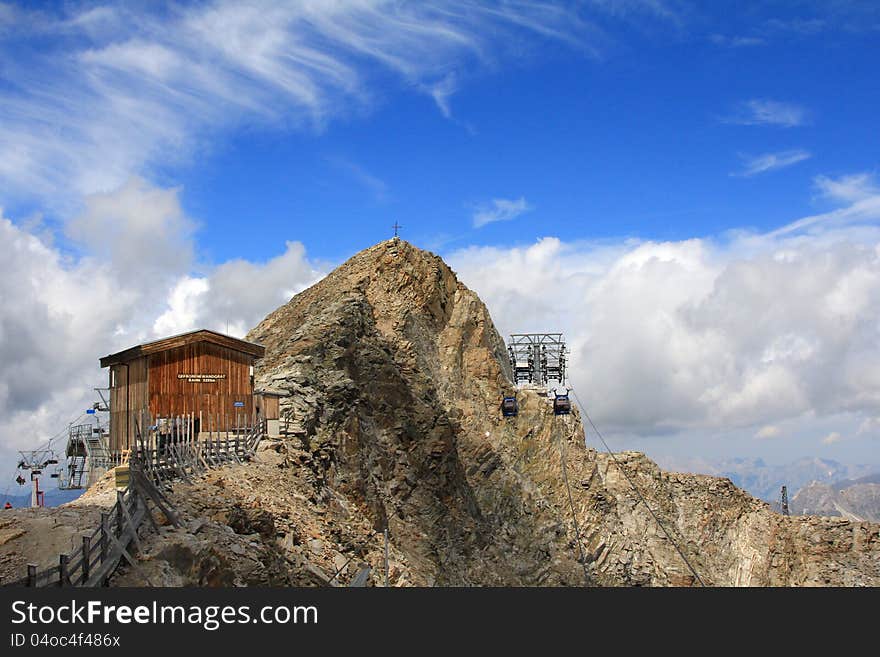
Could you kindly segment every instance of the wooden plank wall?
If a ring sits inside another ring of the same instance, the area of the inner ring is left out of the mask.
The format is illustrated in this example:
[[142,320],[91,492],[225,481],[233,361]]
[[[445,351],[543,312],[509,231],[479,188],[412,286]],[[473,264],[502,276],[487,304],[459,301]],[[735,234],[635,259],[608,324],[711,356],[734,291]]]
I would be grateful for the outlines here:
[[[136,414],[142,409],[146,409],[149,400],[148,387],[148,367],[147,358],[143,357],[130,361],[127,368],[124,364],[113,365],[110,369],[111,384],[110,397],[111,416],[110,421],[110,449],[114,452],[129,448],[129,442],[134,442],[135,430],[134,415],[127,412],[126,404],[130,403],[132,409]],[[116,386],[112,385],[114,375]],[[126,428],[126,418],[128,418],[128,424]]]
[[[254,357],[229,348],[206,342],[200,342],[183,346],[149,356],[149,413],[155,417],[168,417],[202,413],[204,425],[200,430],[233,428],[236,416],[250,419],[254,411],[253,388],[250,372]],[[225,378],[193,382],[179,376],[190,374],[213,375],[225,375]],[[242,402],[244,406],[236,407],[233,402]],[[209,424],[208,417],[215,420]],[[215,419],[221,418],[219,425]]]

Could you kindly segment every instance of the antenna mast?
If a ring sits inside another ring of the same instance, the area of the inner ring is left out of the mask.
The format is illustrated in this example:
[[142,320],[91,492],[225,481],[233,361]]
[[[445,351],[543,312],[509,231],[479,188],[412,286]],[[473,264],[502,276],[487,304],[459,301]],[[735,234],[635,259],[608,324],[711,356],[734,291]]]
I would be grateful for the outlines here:
[[781,511],[783,515],[788,516],[790,515],[790,512],[788,499],[787,486],[783,485],[781,491]]

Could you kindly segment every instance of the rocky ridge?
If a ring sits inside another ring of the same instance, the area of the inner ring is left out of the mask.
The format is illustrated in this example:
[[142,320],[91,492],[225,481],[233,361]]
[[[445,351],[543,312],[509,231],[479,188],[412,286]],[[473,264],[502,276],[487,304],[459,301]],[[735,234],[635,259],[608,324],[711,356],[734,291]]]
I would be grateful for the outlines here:
[[616,460],[586,447],[579,415],[553,417],[548,400],[533,390],[520,392],[520,416],[504,420],[498,411],[501,391],[512,389],[504,345],[484,305],[438,257],[395,239],[367,249],[266,318],[247,336],[268,348],[257,375],[261,384],[291,392],[281,405],[293,424],[292,444],[312,454],[321,465],[315,475],[326,489],[354,504],[377,530],[387,525],[409,573],[408,581],[418,584],[583,585],[562,463],[564,457],[588,562],[589,583],[607,585],[688,585],[695,579],[667,537],[632,491],[620,468],[625,468],[706,583],[728,586],[878,583],[878,527],[818,518],[786,519],[723,479],[663,472],[642,454],[624,453]]
[[[264,441],[253,462],[217,469],[189,484],[177,483],[170,495],[185,523],[179,530],[166,526],[144,538],[138,568],[121,568],[113,584],[192,585],[345,585],[362,565],[372,566],[371,585],[383,583],[383,529],[390,531],[390,585],[689,586],[697,582],[675,547],[682,550],[706,585],[880,585],[880,525],[832,518],[781,516],[722,477],[664,472],[642,454],[628,451],[611,456],[587,447],[579,415],[554,417],[549,400],[537,390],[521,390],[519,416],[502,419],[499,409],[501,390],[512,391],[505,348],[484,305],[437,256],[393,239],[363,251],[267,317],[247,337],[267,347],[256,374],[258,385],[289,392],[281,401],[285,431],[281,439]],[[665,528],[665,533],[629,485],[633,480]],[[580,526],[580,547],[572,519]]]

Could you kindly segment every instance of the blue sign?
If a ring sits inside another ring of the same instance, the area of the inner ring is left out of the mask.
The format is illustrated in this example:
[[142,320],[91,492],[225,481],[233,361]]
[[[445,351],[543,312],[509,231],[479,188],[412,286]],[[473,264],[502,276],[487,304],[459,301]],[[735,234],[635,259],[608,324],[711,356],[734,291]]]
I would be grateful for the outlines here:
[[86,414],[95,414],[96,412],[96,410],[94,409],[87,409],[86,412]]
[[244,407],[244,402],[240,401],[235,401],[234,403],[234,407]]

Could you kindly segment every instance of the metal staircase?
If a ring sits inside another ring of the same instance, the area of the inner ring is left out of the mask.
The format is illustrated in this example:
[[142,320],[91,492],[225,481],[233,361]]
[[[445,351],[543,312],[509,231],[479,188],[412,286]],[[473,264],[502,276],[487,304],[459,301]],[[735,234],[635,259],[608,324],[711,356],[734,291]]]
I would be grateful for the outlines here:
[[79,489],[87,487],[91,483],[89,480],[91,472],[111,466],[106,434],[100,426],[89,423],[69,426],[66,453],[67,460],[66,471],[59,487],[65,489]]

